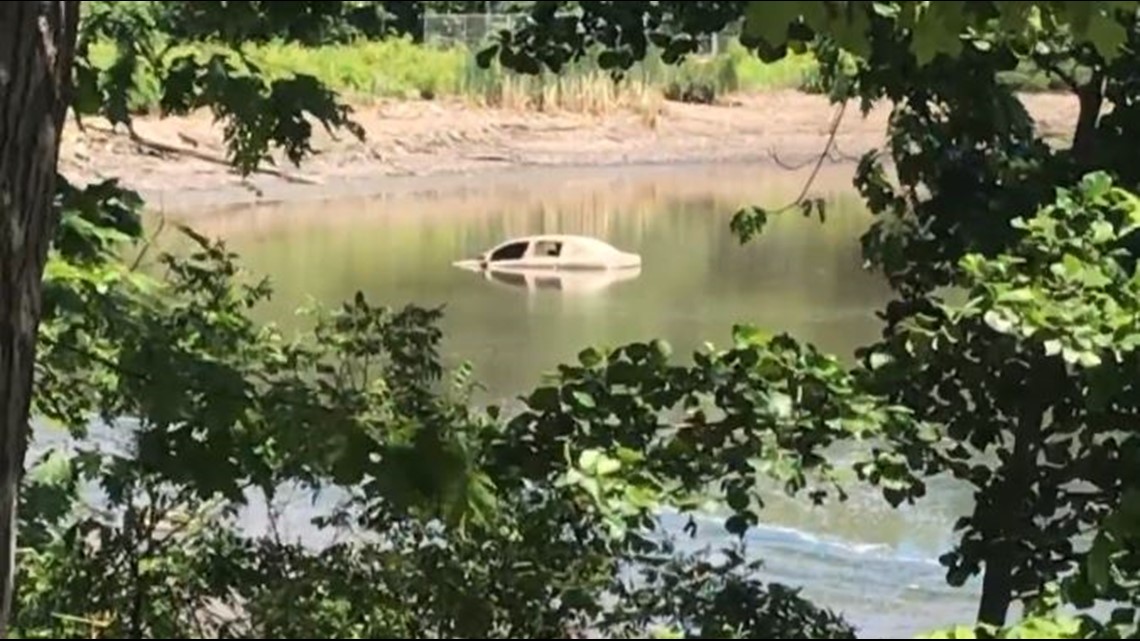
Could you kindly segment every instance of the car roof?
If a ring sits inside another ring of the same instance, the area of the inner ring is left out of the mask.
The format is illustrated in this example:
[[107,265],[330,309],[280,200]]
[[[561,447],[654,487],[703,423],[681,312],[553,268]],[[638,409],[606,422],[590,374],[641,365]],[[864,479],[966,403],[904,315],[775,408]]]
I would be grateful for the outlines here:
[[493,247],[491,251],[509,245],[523,242],[530,243],[540,241],[545,241],[569,243],[586,246],[595,251],[614,252],[618,250],[601,239],[586,236],[569,234],[539,234],[513,238],[503,242]]

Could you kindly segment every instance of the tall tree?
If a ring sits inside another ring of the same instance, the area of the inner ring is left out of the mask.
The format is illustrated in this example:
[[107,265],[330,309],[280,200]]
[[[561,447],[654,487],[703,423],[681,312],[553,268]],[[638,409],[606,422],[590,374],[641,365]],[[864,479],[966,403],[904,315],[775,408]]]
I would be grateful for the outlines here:
[[7,637],[7,625],[12,598],[16,543],[16,510],[26,444],[41,303],[41,282],[48,249],[57,223],[55,204],[56,168],[63,124],[72,91],[71,81],[79,17],[79,2],[22,1],[5,3],[0,10],[0,102],[0,292],[0,426],[0,637]]
[[[923,496],[924,477],[948,473],[976,487],[977,506],[959,522],[960,543],[943,558],[951,584],[985,571],[978,620],[1001,626],[1014,599],[1036,599],[1048,583],[1072,570],[1082,557],[1074,551],[1074,537],[1119,505],[1120,495],[1134,480],[1127,464],[1140,452],[1140,441],[1123,429],[1133,417],[1131,342],[1098,336],[1089,319],[1055,323],[1062,299],[1074,313],[1081,308],[1058,283],[1043,281],[1029,257],[1051,256],[1055,248],[1022,246],[1020,242],[1059,243],[1056,237],[1033,237],[1025,223],[1053,201],[1057,189],[1076,186],[1089,171],[1103,170],[1125,188],[1136,188],[1136,146],[1127,144],[1140,129],[1134,71],[1140,49],[1137,2],[549,2],[534,6],[531,19],[480,56],[524,72],[555,69],[591,52],[615,72],[629,67],[655,45],[672,61],[696,51],[698,38],[743,20],[743,42],[769,61],[793,51],[812,51],[820,62],[822,85],[835,102],[860,101],[864,108],[884,99],[892,105],[887,148],[862,158],[855,182],[877,220],[863,237],[864,256],[890,281],[898,296],[883,312],[884,339],[861,351],[860,388],[909,409],[916,421],[884,433],[886,447],[858,469],[895,504]],[[1078,99],[1080,114],[1069,146],[1058,148],[1046,141],[1003,76],[1029,68],[1066,84]],[[1070,276],[1114,300],[1112,309],[1128,309],[1131,284],[1114,280],[1115,262],[1083,267],[1076,247],[1063,262]],[[1049,224],[1088,231],[1087,213],[1067,194]],[[745,210],[732,223],[744,240],[760,232],[771,211]],[[1034,285],[1011,288],[994,271],[977,270],[991,259]],[[947,302],[940,291],[949,285],[974,294],[963,309]],[[1137,247],[1128,229],[1112,242]],[[1010,310],[1004,297],[1025,298],[1025,307]],[[1098,233],[1115,234],[1104,220],[1097,222]],[[982,293],[1010,289],[997,300]],[[797,207],[811,213],[815,203],[806,200]],[[1096,181],[1084,194],[1107,190]],[[882,157],[893,161],[893,181]]]
[[[311,76],[292,76],[269,82],[240,52],[216,53],[205,58],[191,53],[169,59],[161,55],[154,5],[197,5],[193,3],[99,3],[22,1],[5,3],[0,10],[0,168],[0,358],[0,598],[0,632],[7,633],[13,591],[18,497],[27,439],[44,266],[58,221],[57,159],[65,115],[72,107],[77,117],[97,113],[129,126],[131,118],[126,106],[135,68],[146,60],[163,85],[163,107],[166,113],[183,113],[206,107],[227,124],[227,140],[235,167],[246,174],[264,160],[270,146],[281,146],[295,163],[307,154],[311,126],[304,117],[311,116],[328,128],[347,126],[355,135],[363,134],[349,119],[349,110]],[[202,3],[205,7],[163,7],[183,12],[181,42],[208,40],[240,45],[246,34],[244,29],[217,29],[220,24],[248,25],[249,14],[273,15],[279,33],[302,34],[312,15],[329,9],[322,3],[248,3]],[[118,63],[109,70],[97,71],[86,56],[92,40],[111,40],[119,49]],[[348,3],[336,3],[332,11],[349,11]]]

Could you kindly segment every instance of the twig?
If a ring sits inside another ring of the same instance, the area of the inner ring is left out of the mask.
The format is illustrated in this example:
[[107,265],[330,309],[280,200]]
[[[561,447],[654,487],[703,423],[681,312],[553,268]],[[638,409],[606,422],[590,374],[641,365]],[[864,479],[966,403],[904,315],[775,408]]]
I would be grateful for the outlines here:
[[769,150],[768,154],[771,160],[782,169],[789,171],[797,171],[806,167],[816,161],[816,159],[809,158],[801,163],[791,163],[783,161],[776,152],[774,148]]
[[[825,160],[829,158],[840,125],[843,119],[848,102],[844,100],[839,106],[830,126],[826,145],[815,161],[812,171],[795,200],[777,211],[786,211],[801,205],[811,188]],[[804,163],[801,167],[808,164]]]
[[208,638],[206,632],[205,627],[197,613],[194,596],[188,595],[184,595],[181,599],[175,592],[174,587],[167,582],[163,582],[162,585],[172,602],[182,602],[186,610],[184,614],[189,618],[190,624],[194,626],[199,635],[199,638]]
[[[190,148],[148,139],[143,137],[128,123],[128,137],[137,145],[162,152],[185,155],[216,164],[230,167],[230,162],[223,158]],[[271,167],[256,167],[254,171],[279,177],[289,182],[313,185],[322,185],[322,181],[316,178],[295,174]],[[101,127],[92,127],[105,133],[116,134],[114,130]]]
[[126,561],[132,584],[130,619],[131,638],[142,638],[142,614],[144,602],[144,589],[141,570],[140,547],[143,526],[133,501],[127,503],[124,521],[124,528],[130,538]]
[[1075,76],[1066,72],[1058,65],[1056,61],[1046,58],[1038,58],[1034,61],[1040,66],[1043,67],[1045,71],[1053,73],[1074,92],[1079,92],[1081,88]]
[[138,255],[133,262],[129,269],[130,272],[135,272],[141,264],[144,258],[155,241],[166,225],[166,217],[162,214],[159,218],[159,223],[158,227],[147,242],[143,246]]
[[837,158],[837,162],[859,162],[861,158],[857,155],[847,154],[841,150],[838,141],[835,141],[832,146],[832,151]]
[[[790,171],[797,171],[806,167],[819,160],[816,158],[810,158],[801,163],[790,163],[782,160],[773,148],[768,151],[769,157],[776,164],[783,169]],[[835,143],[826,153],[826,159],[833,164],[838,164],[846,162],[859,162],[859,157],[844,153],[838,147],[838,143]]]
[[279,515],[273,505],[268,493],[266,493],[266,504],[267,518],[270,532],[274,542],[279,549],[283,547],[279,524]]

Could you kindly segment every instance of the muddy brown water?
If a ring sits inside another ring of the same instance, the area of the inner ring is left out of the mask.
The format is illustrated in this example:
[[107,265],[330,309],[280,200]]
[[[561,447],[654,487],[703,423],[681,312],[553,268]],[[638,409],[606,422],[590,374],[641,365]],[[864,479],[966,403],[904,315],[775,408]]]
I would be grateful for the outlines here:
[[[728,227],[732,214],[745,204],[780,206],[797,196],[807,171],[789,172],[768,166],[727,166],[522,171],[504,175],[419,181],[366,197],[359,195],[195,216],[197,230],[225,238],[249,269],[272,279],[275,300],[257,312],[287,329],[301,322],[292,311],[311,299],[333,306],[360,291],[376,304],[444,306],[445,355],[451,364],[469,359],[489,401],[505,400],[533,388],[543,375],[587,347],[662,337],[682,356],[707,342],[727,344],[733,323],[752,323],[774,332],[787,332],[847,359],[855,347],[874,338],[880,326],[874,315],[889,295],[880,277],[863,269],[858,237],[870,220],[850,182],[850,168],[826,167],[811,191],[829,202],[826,224],[790,212],[773,219],[762,237],[742,247]],[[814,509],[803,502],[774,498],[763,514],[764,524],[749,535],[750,548],[766,561],[765,578],[805,588],[805,594],[859,624],[861,637],[905,638],[934,627],[973,619],[977,582],[957,590],[947,586],[936,558],[949,549],[952,523],[971,506],[965,489],[935,482],[926,501],[906,510],[892,510],[873,491],[855,488],[848,504]],[[625,279],[486,278],[451,266],[511,237],[539,233],[590,234],[643,257],[640,273]],[[712,545],[725,535],[711,518],[692,545]]]

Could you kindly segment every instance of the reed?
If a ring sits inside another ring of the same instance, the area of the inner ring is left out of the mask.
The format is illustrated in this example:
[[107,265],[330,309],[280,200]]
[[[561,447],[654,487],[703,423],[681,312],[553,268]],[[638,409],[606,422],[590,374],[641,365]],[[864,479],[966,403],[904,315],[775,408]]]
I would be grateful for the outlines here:
[[[596,56],[588,56],[569,65],[558,74],[524,75],[507,71],[496,65],[484,69],[475,64],[475,52],[462,47],[446,48],[416,44],[406,37],[381,40],[365,40],[314,47],[281,42],[248,46],[244,52],[270,78],[296,73],[312,74],[351,102],[366,102],[379,99],[463,99],[479,105],[507,109],[574,112],[600,114],[619,109],[631,109],[643,114],[651,123],[666,100],[713,104],[733,94],[785,89],[818,90],[818,68],[811,55],[794,55],[774,63],[763,63],[734,40],[714,56],[692,56],[680,65],[666,65],[655,51],[617,79],[599,67]],[[154,111],[159,104],[161,84],[145,61],[135,72],[135,86],[128,98],[128,107],[136,112]],[[1055,91],[1057,83],[1038,70],[1023,67],[1002,77],[1004,81],[1020,90]],[[117,60],[115,46],[103,43],[92,46],[92,58],[97,67],[107,69]],[[175,47],[164,54],[169,58],[190,53],[205,57],[222,50],[203,45]]]
[[[666,99],[710,103],[736,92],[799,87],[815,64],[808,57],[794,58],[772,64],[761,63],[736,44],[715,56],[695,57],[679,65],[667,65],[654,53],[618,79],[600,68],[594,56],[573,63],[557,75],[547,72],[532,76],[507,71],[495,64],[485,70],[475,63],[474,52],[461,48],[441,48],[416,44],[405,38],[362,42],[314,47],[279,42],[247,47],[244,53],[270,78],[296,73],[312,74],[353,103],[378,99],[464,99],[483,106],[510,109],[549,111],[556,110],[600,114],[617,109],[632,109],[652,117]],[[160,89],[151,67],[144,63],[135,72],[136,85],[128,99],[130,109],[140,113],[157,109]],[[93,62],[100,68],[109,68],[117,58],[114,46],[104,43],[92,47]],[[168,58],[189,53],[205,57],[221,50],[206,46],[174,48],[165,54]]]

